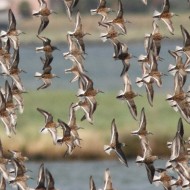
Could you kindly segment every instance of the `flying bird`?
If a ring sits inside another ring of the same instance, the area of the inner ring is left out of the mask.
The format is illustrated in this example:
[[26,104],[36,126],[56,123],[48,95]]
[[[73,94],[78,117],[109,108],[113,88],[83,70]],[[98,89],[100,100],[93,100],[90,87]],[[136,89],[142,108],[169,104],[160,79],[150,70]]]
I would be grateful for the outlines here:
[[63,0],[66,7],[67,14],[70,21],[72,20],[72,16],[73,8],[75,8],[79,2],[79,0]]
[[49,15],[53,13],[57,13],[54,11],[49,9],[47,5],[47,2],[44,0],[38,0],[40,7],[39,11],[34,11],[32,15],[34,16],[41,17],[41,23],[38,30],[38,35],[48,26],[49,22]]
[[170,4],[169,0],[164,0],[162,12],[159,12],[155,10],[154,15],[153,13],[153,18],[157,18],[162,20],[167,26],[168,29],[173,36],[174,34],[174,29],[171,18],[174,16],[178,16],[178,15],[170,11]]
[[56,144],[57,142],[57,131],[58,123],[57,123],[53,121],[53,117],[52,114],[40,108],[37,108],[37,112],[38,111],[43,115],[45,119],[45,123],[44,127],[39,131],[42,132],[49,132],[51,135],[53,139],[53,143]]
[[115,119],[113,119],[111,125],[111,137],[110,144],[108,145],[104,145],[104,151],[108,154],[112,153],[110,152],[113,151],[114,151],[121,163],[125,165],[127,168],[128,166],[128,165],[126,157],[122,149],[120,148],[123,146],[125,146],[125,143],[120,143],[119,140],[119,136],[115,122]]

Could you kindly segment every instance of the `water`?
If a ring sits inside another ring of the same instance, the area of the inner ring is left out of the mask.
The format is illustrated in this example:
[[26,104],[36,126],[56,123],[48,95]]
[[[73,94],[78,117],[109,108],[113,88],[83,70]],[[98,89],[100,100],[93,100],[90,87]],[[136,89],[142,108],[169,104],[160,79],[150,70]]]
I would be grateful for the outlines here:
[[[94,86],[105,91],[115,90],[119,90],[123,88],[123,82],[121,77],[120,79],[120,75],[122,68],[122,64],[120,61],[116,61],[112,58],[113,50],[112,45],[108,42],[104,43],[100,43],[99,45],[91,45],[87,44],[86,48],[87,53],[84,67],[88,71],[87,74],[94,82]],[[42,64],[40,60],[40,56],[44,56],[43,53],[35,53],[35,46],[21,46],[20,53],[20,68],[28,72],[21,75],[24,85],[27,90],[34,90],[43,83],[42,81],[35,79],[34,75],[36,71],[41,72],[42,70]],[[72,79],[73,75],[71,74],[65,74],[64,70],[71,67],[71,62],[64,59],[62,53],[68,51],[68,45],[58,45],[58,48],[62,51],[56,51],[53,53],[54,59],[52,63],[52,73],[57,74],[60,78],[53,79],[53,82],[49,89],[68,89],[70,90],[77,89],[77,82],[71,84],[69,81]],[[174,50],[176,45],[181,45],[180,42],[173,41],[168,39],[162,41],[161,56],[165,60],[159,63],[159,70],[164,73],[167,73],[169,63],[175,64],[174,58],[168,53],[168,50]],[[132,85],[135,81],[137,76],[141,77],[141,69],[138,63],[136,58],[131,59],[131,66],[129,71],[129,75],[132,81]],[[140,54],[144,54],[143,42],[141,43],[128,43],[129,52],[138,57]],[[169,75],[162,78],[163,82],[163,87],[156,91],[165,91],[166,89],[170,92],[173,88],[172,76]],[[133,88],[138,88],[135,84]]]
[[[129,167],[127,168],[120,163],[120,162],[116,160],[114,161],[78,161],[70,162],[66,161],[58,162],[44,162],[44,166],[51,172],[54,177],[55,181],[55,185],[56,189],[63,190],[71,190],[75,189],[80,190],[89,190],[89,178],[92,174],[97,189],[103,188],[104,184],[104,171],[108,168],[110,169],[113,185],[113,187],[118,190],[127,190],[125,189],[134,190],[140,190],[162,189],[162,187],[157,187],[153,184],[149,183],[144,165],[138,167],[133,160],[128,160]],[[28,170],[29,169],[33,171],[28,173],[33,179],[28,180],[28,185],[33,188],[35,188],[37,184],[36,180],[38,175],[38,170],[41,163],[37,162],[29,162],[27,165]],[[160,167],[164,167],[165,162],[161,161],[156,161]]]

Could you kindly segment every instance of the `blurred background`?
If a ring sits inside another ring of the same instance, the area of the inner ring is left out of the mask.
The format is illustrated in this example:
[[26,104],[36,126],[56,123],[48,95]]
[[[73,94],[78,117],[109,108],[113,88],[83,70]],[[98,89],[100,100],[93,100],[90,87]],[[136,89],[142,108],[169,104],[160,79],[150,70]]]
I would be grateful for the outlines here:
[[[38,1],[28,0],[1,0],[1,12],[5,12],[7,8],[11,8],[17,16],[19,15],[23,18],[30,18],[32,10],[38,10],[39,6]],[[140,1],[141,0],[135,0],[131,1],[124,1],[122,6],[126,7],[126,13],[147,13],[147,11],[151,11],[152,9],[157,7],[158,9],[163,7],[162,6],[163,2],[159,0],[153,0],[146,6],[143,5]],[[97,0],[85,1],[87,0],[81,0],[77,7],[84,14],[89,14],[89,10],[96,7],[99,1]],[[47,0],[46,2],[51,9],[55,10],[60,13],[58,14],[65,13],[65,8],[63,0]],[[188,7],[185,2],[185,0],[180,1],[176,0],[172,0],[171,7],[173,11],[180,11],[185,12],[183,11],[188,11]],[[112,5],[112,7],[117,7],[117,1],[108,1],[107,3],[108,5]]]
[[[41,53],[36,53],[35,48],[42,46],[42,42],[36,37],[41,18],[32,17],[32,12],[39,9],[39,4],[37,0],[0,0],[0,30],[6,30],[8,25],[8,9],[11,8],[15,15],[17,22],[17,29],[20,29],[27,34],[20,35],[20,67],[27,72],[21,75],[25,87],[28,93],[24,94],[25,105],[23,114],[18,116],[17,130],[17,134],[10,139],[5,136],[3,126],[1,129],[1,137],[9,149],[17,149],[21,150],[30,157],[34,159],[62,159],[65,147],[58,147],[53,145],[49,134],[44,135],[39,132],[44,123],[44,117],[35,109],[38,107],[42,108],[52,113],[56,121],[59,118],[67,122],[69,115],[69,107],[72,102],[78,102],[76,95],[78,88],[77,82],[73,83],[68,82],[73,78],[72,74],[65,74],[64,70],[71,67],[71,63],[63,58],[63,53],[68,51],[68,45],[66,39],[66,35],[68,31],[73,31],[75,26],[75,17],[77,10],[80,10],[84,30],[92,34],[84,39],[86,45],[85,68],[88,72],[88,76],[93,80],[95,88],[101,89],[105,93],[97,95],[98,107],[94,115],[94,125],[92,126],[86,121],[80,122],[83,111],[78,111],[77,119],[80,126],[86,129],[79,131],[82,139],[82,149],[77,149],[69,159],[110,159],[103,151],[103,145],[109,143],[111,121],[115,117],[121,136],[121,141],[125,141],[128,145],[126,150],[128,157],[134,157],[140,149],[138,140],[130,135],[130,132],[138,127],[138,122],[133,120],[128,110],[126,102],[120,102],[115,98],[120,90],[123,89],[123,79],[119,76],[122,69],[122,63],[116,61],[112,58],[113,50],[113,46],[108,42],[103,43],[100,38],[100,33],[102,30],[98,25],[99,15],[90,16],[90,9],[95,9],[98,4],[98,0],[81,0],[74,10],[72,22],[67,18],[65,6],[63,0],[46,0],[50,8],[58,13],[50,15],[50,23],[41,35],[48,37],[52,40],[52,45],[57,46],[60,50],[53,53],[54,59],[52,64],[53,70],[51,71],[61,78],[54,79],[52,84],[49,88],[37,91],[37,87],[41,85],[41,81],[34,78],[35,72],[41,72],[42,66],[40,59]],[[165,143],[171,139],[175,133],[179,114],[174,112],[165,100],[166,94],[173,94],[173,77],[170,75],[163,77],[163,84],[161,88],[155,87],[155,97],[153,109],[147,102],[145,88],[138,88],[135,82],[137,76],[141,77],[141,69],[136,57],[131,60],[131,67],[129,73],[135,91],[143,95],[143,97],[137,97],[136,100],[139,115],[143,106],[147,116],[147,127],[155,134],[152,138],[152,146],[160,142],[160,148],[156,147],[156,153],[165,156],[169,153]],[[125,18],[131,22],[127,26],[127,35],[119,38],[128,44],[129,52],[137,57],[141,54],[144,54],[144,34],[152,32],[152,17],[154,10],[162,11],[162,0],[154,0],[148,1],[147,7],[139,0],[132,1],[123,1]],[[174,50],[177,45],[181,46],[183,42],[179,25],[190,26],[189,15],[189,7],[186,0],[171,0],[171,10],[180,16],[173,17],[173,22],[175,30],[175,35],[171,35],[168,31],[164,23],[160,22],[160,31],[169,38],[162,40],[161,55],[163,61],[159,63],[159,68],[162,72],[167,74],[167,70],[170,63],[174,64],[175,59],[168,54],[168,50]],[[117,12],[117,1],[111,0],[106,3],[116,11],[108,17],[113,18]],[[0,85],[4,86],[4,80],[1,76]],[[96,151],[89,146],[89,143],[96,147]],[[185,123],[185,127],[189,124]],[[11,143],[14,141],[18,143]]]
[[[0,122],[0,136],[5,154],[10,157],[10,155],[7,150],[19,150],[24,155],[28,157],[30,161],[27,166],[34,172],[30,175],[36,180],[37,176],[38,170],[40,163],[35,161],[46,162],[45,164],[54,176],[57,188],[70,190],[75,188],[80,189],[88,189],[88,177],[93,174],[98,187],[102,187],[104,169],[110,168],[114,183],[116,189],[124,190],[127,188],[132,190],[141,189],[153,189],[149,183],[146,176],[144,167],[136,167],[134,160],[137,155],[141,155],[141,149],[139,139],[129,134],[138,128],[139,122],[133,119],[130,113],[126,102],[122,102],[116,99],[118,92],[124,88],[123,84],[123,80],[120,76],[122,68],[122,63],[113,59],[113,47],[111,43],[107,42],[103,43],[100,38],[100,33],[104,31],[97,25],[100,18],[98,15],[90,15],[90,9],[94,9],[97,7],[99,0],[81,0],[74,10],[72,22],[67,18],[65,6],[63,0],[46,0],[50,8],[58,13],[49,16],[50,21],[47,27],[40,35],[50,38],[52,44],[60,49],[60,51],[54,51],[53,54],[52,72],[61,77],[53,79],[52,85],[46,89],[37,91],[42,82],[34,77],[35,72],[42,72],[42,64],[39,58],[45,54],[35,52],[36,47],[42,46],[42,42],[36,37],[41,18],[32,17],[32,12],[39,9],[39,5],[38,0],[0,0],[0,30],[7,30],[8,24],[8,9],[12,9],[17,21],[17,28],[25,32],[25,34],[19,36],[20,44],[20,58],[19,67],[27,72],[20,75],[27,93],[23,94],[24,98],[24,110],[23,114],[18,114],[17,127],[17,134],[9,138],[5,134],[5,130]],[[144,107],[147,120],[147,129],[153,133],[150,137],[150,142],[153,153],[162,158],[168,158],[170,151],[166,145],[167,141],[171,141],[175,134],[180,115],[172,109],[165,99],[167,94],[173,94],[174,88],[173,76],[167,73],[169,64],[175,64],[174,58],[169,55],[168,50],[175,50],[175,46],[182,46],[183,42],[180,26],[182,23],[190,32],[190,26],[189,13],[190,7],[186,0],[170,0],[171,10],[180,16],[172,17],[173,24],[175,29],[174,35],[171,35],[163,22],[159,23],[161,33],[169,38],[162,39],[160,56],[164,59],[158,63],[159,70],[167,75],[162,78],[163,84],[161,88],[155,87],[154,104],[152,108],[148,103],[144,86],[139,89],[135,83],[136,77],[141,77],[141,68],[136,57],[130,60],[131,65],[129,73],[133,89],[143,96],[135,99],[138,111],[138,118],[140,115],[140,111]],[[81,140],[81,144],[82,148],[76,148],[71,156],[67,157],[63,157],[66,150],[66,146],[55,146],[52,141],[50,134],[41,134],[40,131],[44,124],[44,117],[36,110],[37,106],[51,113],[56,122],[58,118],[66,122],[69,120],[69,107],[72,102],[76,103],[78,99],[76,95],[78,88],[78,83],[69,83],[73,76],[72,74],[65,74],[64,70],[71,67],[70,61],[64,59],[63,54],[69,50],[66,37],[68,31],[73,31],[75,26],[75,17],[77,10],[80,10],[84,30],[92,35],[85,36],[86,52],[84,65],[88,75],[94,81],[94,87],[105,92],[97,96],[98,107],[94,115],[94,124],[92,125],[85,121],[81,122],[80,118],[84,115],[82,110],[77,111],[77,124],[84,129],[78,130]],[[130,53],[137,57],[142,54],[145,54],[144,45],[144,34],[152,32],[152,17],[154,10],[162,11],[162,0],[148,0],[148,5],[146,6],[139,0],[123,0],[124,13],[124,17],[132,23],[127,23],[127,35],[119,37],[121,41],[127,43]],[[114,154],[108,155],[104,152],[103,148],[105,144],[109,144],[111,133],[110,127],[113,118],[115,118],[118,129],[120,142],[124,142],[128,145],[123,149],[129,161],[129,168],[126,169],[117,159]],[[117,0],[107,0],[107,6],[112,8],[116,11],[110,14],[109,19],[114,18],[117,12],[118,4]],[[184,120],[185,138],[189,136],[189,125]],[[166,163],[162,160],[155,163],[155,166],[164,167]],[[0,76],[0,84],[3,88],[6,77]],[[29,184],[33,187],[37,184],[35,180],[30,180]],[[189,87],[189,77],[187,80],[185,88]],[[76,162],[64,162],[67,160],[73,160]]]

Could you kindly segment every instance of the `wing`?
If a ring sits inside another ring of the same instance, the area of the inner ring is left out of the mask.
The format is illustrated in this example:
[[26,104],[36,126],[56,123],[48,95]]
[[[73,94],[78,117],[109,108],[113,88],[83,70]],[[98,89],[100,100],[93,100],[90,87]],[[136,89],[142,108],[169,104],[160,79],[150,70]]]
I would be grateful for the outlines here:
[[174,33],[173,34],[174,30],[173,25],[171,19],[161,18],[167,26],[171,34],[173,35]]
[[90,176],[89,182],[90,190],[96,190],[96,187],[92,176]]
[[183,42],[184,46],[189,46],[190,44],[190,37],[189,32],[182,26],[184,25],[180,25],[181,30],[183,38]]
[[71,103],[69,111],[69,120],[68,125],[70,126],[74,126],[76,123],[76,116],[74,108],[73,109],[74,104],[72,103]]
[[123,16],[123,6],[121,0],[118,0],[119,6],[117,14],[117,18],[122,18]]
[[128,165],[126,157],[124,153],[121,148],[117,148],[115,151],[118,157],[118,158],[121,162],[122,163],[127,167],[128,167]]
[[44,16],[42,17],[41,18],[41,23],[38,30],[38,35],[47,27],[49,23],[49,19],[48,16]]
[[113,119],[111,125],[111,137],[110,144],[115,144],[115,146],[118,141],[118,135],[117,128],[115,123],[115,119]]
[[2,159],[3,155],[3,148],[1,140],[0,141],[0,156]]
[[6,181],[4,177],[2,175],[1,177],[0,186],[0,190],[6,190]]
[[127,100],[127,105],[128,103],[129,110],[134,119],[137,120],[137,108],[135,103],[133,99],[129,99],[131,100]]
[[153,164],[146,164],[145,162],[145,166],[147,173],[148,178],[150,183],[152,184],[155,172],[155,168]]
[[139,127],[140,131],[146,131],[146,117],[144,109],[144,106],[141,111],[140,119],[140,123]]
[[37,109],[45,118],[45,123],[49,122],[53,122],[53,116],[48,112],[40,108],[37,108]]
[[49,189],[53,189],[52,190],[56,188],[54,186],[55,182],[54,184],[54,179],[52,175],[48,169],[46,167],[46,175],[48,178],[47,182],[48,180],[47,185],[48,190]]
[[70,20],[72,20],[72,2],[73,4],[72,0],[69,1],[65,0],[64,1],[66,8],[67,14]]
[[170,10],[170,4],[169,0],[164,0],[164,3],[162,13],[168,13]]
[[9,9],[8,18],[9,22],[9,26],[8,31],[15,30],[16,28],[16,20],[14,15],[11,9]]
[[146,84],[145,82],[145,85],[147,96],[148,101],[151,106],[153,106],[154,91],[154,89],[152,83]]
[[42,163],[39,168],[38,177],[37,181],[38,183],[36,189],[43,188],[45,188],[45,175],[44,164]]
[[69,126],[63,121],[59,119],[58,118],[58,122],[64,129],[64,136],[66,137],[71,136],[71,130]]

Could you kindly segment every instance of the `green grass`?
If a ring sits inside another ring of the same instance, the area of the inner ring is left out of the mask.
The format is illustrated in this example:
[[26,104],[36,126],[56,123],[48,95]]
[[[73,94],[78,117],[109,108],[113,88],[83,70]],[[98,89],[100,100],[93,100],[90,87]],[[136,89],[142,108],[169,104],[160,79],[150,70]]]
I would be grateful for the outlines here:
[[[69,116],[69,107],[72,102],[77,102],[78,100],[76,96],[74,91],[53,91],[43,90],[40,92],[38,91],[30,92],[24,95],[25,103],[25,110],[23,114],[19,115],[18,124],[22,128],[27,125],[32,126],[38,124],[38,123],[43,124],[44,120],[42,119],[42,115],[35,109],[38,107],[44,109],[50,112],[55,116],[55,120],[59,118],[63,120],[67,121]],[[93,128],[97,128],[100,130],[104,130],[109,127],[113,118],[115,118],[118,123],[119,127],[122,129],[126,128],[127,132],[131,130],[138,126],[138,122],[133,119],[130,114],[128,108],[126,101],[120,101],[116,99],[117,92],[107,92],[97,95],[98,106],[96,111],[94,115],[94,126],[85,121],[80,123],[80,118],[83,114],[82,110],[77,112],[77,117],[79,123],[85,127]],[[140,115],[140,111],[144,106],[147,117],[147,122],[150,129],[155,130],[160,132],[158,133],[164,133],[168,131],[168,128],[173,128],[175,129],[179,114],[174,111],[165,100],[164,95],[158,95],[155,95],[154,106],[150,107],[144,94],[143,97],[136,97],[135,101],[136,101],[138,112],[139,117]]]
[[[77,97],[75,96],[75,92],[67,91],[55,91],[44,90],[31,92],[24,95],[24,104],[25,106],[23,115],[18,114],[17,134],[12,136],[11,139],[5,136],[5,132],[3,128],[1,128],[1,134],[5,148],[6,149],[17,149],[21,150],[31,157],[38,158],[44,157],[53,158],[61,158],[66,148],[53,145],[51,138],[49,134],[40,134],[40,130],[44,123],[44,117],[35,109],[38,107],[50,112],[54,117],[55,122],[59,118],[66,122],[68,121],[69,113],[69,107],[72,102],[77,102]],[[74,153],[73,158],[77,157],[84,158],[91,158],[104,157],[106,156],[103,150],[103,144],[109,144],[110,140],[110,128],[112,119],[115,118],[121,141],[124,141],[128,144],[127,149],[128,155],[134,156],[135,151],[139,150],[139,139],[130,135],[130,132],[137,129],[139,122],[134,120],[130,114],[126,102],[121,102],[115,98],[117,92],[109,92],[97,95],[98,106],[96,111],[94,114],[94,124],[92,125],[86,121],[80,122],[80,119],[83,113],[81,110],[77,111],[77,123],[85,129],[78,131],[82,139],[82,149],[80,149]],[[160,151],[160,154],[165,154],[167,150],[166,146],[166,142],[173,139],[176,131],[179,114],[172,109],[165,100],[164,95],[155,94],[154,107],[150,107],[146,99],[146,95],[136,98],[136,102],[138,110],[138,118],[140,115],[140,111],[144,106],[147,120],[147,129],[154,134],[150,139],[154,147],[157,142],[160,146],[156,147],[156,151]],[[96,154],[94,150],[91,146],[92,142],[94,147],[96,147]],[[184,121],[185,131],[186,131],[188,127]],[[165,149],[163,152],[163,145]],[[18,143],[11,143],[16,142]]]
[[[131,22],[126,24],[127,30],[127,35],[121,36],[121,40],[134,41],[143,41],[145,33],[152,33],[152,12],[148,12],[143,14],[125,14],[125,18]],[[68,31],[73,31],[75,26],[74,21],[70,22],[65,15],[60,14],[58,15],[50,15],[50,22],[47,28],[43,31],[41,35],[48,37],[52,40],[52,44],[61,43],[66,42],[66,35]],[[85,31],[92,35],[85,37],[85,41],[96,43],[101,43],[100,36],[100,32],[104,32],[105,30],[98,26],[98,22],[101,18],[97,15],[93,16],[89,14],[85,15],[81,14],[84,32]],[[21,43],[41,43],[36,36],[40,22],[39,18],[34,17],[26,20],[19,20],[17,23],[19,29],[23,30],[26,34],[21,36],[20,39]],[[168,36],[172,40],[179,39],[183,38],[182,37],[181,31],[179,26],[182,24],[186,27],[187,23],[189,23],[189,13],[184,13],[180,12],[178,16],[172,18],[173,24],[175,31],[173,36],[169,33],[167,28],[165,24],[161,21],[159,23],[160,31],[164,36]],[[110,17],[110,19],[115,16],[113,13]]]

